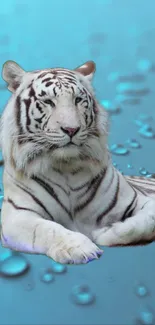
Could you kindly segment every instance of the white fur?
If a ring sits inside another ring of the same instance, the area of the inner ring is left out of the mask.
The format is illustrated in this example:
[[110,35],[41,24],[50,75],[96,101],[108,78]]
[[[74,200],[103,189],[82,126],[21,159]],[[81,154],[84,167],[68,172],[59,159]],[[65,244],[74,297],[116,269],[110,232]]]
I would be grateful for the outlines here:
[[[60,145],[58,149],[50,152],[45,150],[43,155],[29,163],[28,158],[35,151],[40,149],[41,144],[28,143],[22,146],[18,145],[18,131],[15,118],[15,103],[18,95],[23,96],[27,95],[27,88],[32,79],[36,78],[37,74],[28,72],[23,74],[21,83],[12,96],[3,113],[1,124],[1,136],[2,150],[5,163],[3,180],[4,188],[4,201],[2,207],[2,230],[1,235],[2,245],[20,251],[32,253],[44,254],[61,263],[85,263],[92,259],[96,258],[103,253],[93,242],[99,245],[126,245],[134,241],[154,239],[155,235],[155,202],[154,198],[142,195],[138,190],[137,195],[137,204],[133,216],[124,222],[120,221],[133,196],[133,189],[124,178],[112,165],[107,146],[107,113],[96,103],[97,109],[95,126],[98,131],[98,136],[89,137],[86,129],[74,137],[75,147],[64,147],[69,139],[60,133],[60,125],[69,125],[74,128],[79,125],[84,127],[84,122],[82,112],[79,107],[77,112],[67,94],[63,93],[51,118],[48,126],[60,135]],[[85,208],[79,211],[75,209],[89,199],[89,190],[87,194],[87,184],[106,167],[106,174],[94,197]],[[94,97],[92,86],[90,82],[93,72],[90,65],[86,64],[83,68],[85,72],[85,76],[81,74],[82,68],[75,70],[78,84],[84,86]],[[116,204],[112,210],[105,215],[100,226],[95,223],[98,215],[108,208],[114,197],[118,180],[119,178],[119,191]],[[54,191],[61,204],[31,178],[32,174],[42,178]],[[41,201],[48,212],[35,202],[34,197]],[[47,140],[54,141],[54,132],[47,135]],[[7,81],[11,83],[9,72],[6,68],[5,74]],[[23,107],[22,114],[23,126],[25,117]],[[51,214],[55,221],[50,220]],[[42,87],[40,82],[36,87]],[[90,72],[86,76],[87,68]],[[12,200],[16,207],[9,201]],[[86,183],[86,187],[81,186]],[[69,213],[73,215],[71,219]]]

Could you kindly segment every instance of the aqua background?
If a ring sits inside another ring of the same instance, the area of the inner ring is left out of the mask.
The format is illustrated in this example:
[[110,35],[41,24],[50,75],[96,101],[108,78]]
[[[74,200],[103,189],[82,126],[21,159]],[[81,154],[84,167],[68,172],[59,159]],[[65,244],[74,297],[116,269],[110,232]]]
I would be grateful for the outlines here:
[[[0,4],[0,67],[8,59],[14,60],[27,70],[59,66],[72,69],[90,59],[95,61],[97,65],[97,70],[94,82],[98,99],[106,105],[112,107],[114,111],[110,115],[110,123],[109,145],[116,144],[124,145],[129,151],[128,155],[119,154],[121,150],[115,150],[117,155],[113,153],[113,161],[124,174],[146,175],[155,172],[155,142],[154,138],[155,120],[155,74],[154,70],[155,56],[155,0],[36,0],[3,0]],[[144,247],[120,248],[106,248],[104,254],[101,259],[83,266],[68,266],[65,273],[55,274],[52,282],[46,283],[41,280],[43,269],[54,268],[51,260],[43,256],[22,255],[30,265],[29,270],[19,277],[17,269],[23,265],[13,254],[9,267],[3,255],[8,251],[0,246],[0,270],[17,273],[17,277],[0,277],[0,325],[63,324],[83,325],[88,324],[121,325],[148,324],[154,324],[155,306],[155,243]],[[91,304],[86,304],[86,293],[83,299],[83,305],[78,305],[73,298],[73,290],[75,285],[81,286],[86,285],[95,298]],[[0,108],[2,112],[10,94],[0,78]],[[121,109],[116,115],[117,108]],[[138,149],[137,142],[141,145]]]

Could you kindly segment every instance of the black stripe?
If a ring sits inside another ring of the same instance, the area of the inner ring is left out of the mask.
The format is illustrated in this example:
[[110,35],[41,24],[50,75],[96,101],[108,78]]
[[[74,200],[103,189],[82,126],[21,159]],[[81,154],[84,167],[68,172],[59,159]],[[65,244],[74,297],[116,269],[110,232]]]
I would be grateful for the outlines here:
[[155,187],[154,189],[150,188],[148,188],[144,185],[149,185],[149,186],[151,185],[152,187],[152,184],[155,185],[155,181],[153,180],[152,180],[149,182],[141,182],[136,180],[134,181],[127,178],[126,177],[126,181],[132,184],[134,188],[135,187],[136,188],[144,194],[146,194],[145,192],[152,194],[155,194]]
[[33,119],[40,124],[42,123],[42,121],[46,115],[47,114],[43,114],[42,117]]
[[77,81],[68,77],[65,77],[66,80],[71,84],[77,85]]
[[54,95],[57,96],[57,94],[55,88],[57,87],[54,87],[53,90]]
[[130,176],[127,176],[127,180],[128,178],[132,180],[131,181],[140,183],[141,184],[147,184],[148,185],[153,184],[155,187],[155,179],[153,178],[140,177],[136,177],[132,176],[134,177]]
[[[104,169],[104,170],[92,179],[91,182],[90,181],[86,191],[85,190],[85,194],[89,192],[88,191],[92,189],[93,190],[95,186],[96,185],[100,185],[100,182],[99,184],[97,183],[103,180],[103,177],[105,177],[107,170],[108,169]],[[82,194],[78,197],[81,198],[83,197],[83,194]]]
[[117,184],[114,196],[112,200],[106,210],[99,215],[97,217],[96,222],[98,226],[101,222],[104,216],[112,210],[115,206],[117,202],[119,190],[120,188],[120,182],[118,174],[117,175]]
[[53,83],[54,82],[50,82],[50,81],[46,83],[45,86],[46,87],[48,87],[52,85]]
[[29,110],[31,103],[31,99],[29,98],[27,99],[25,99],[23,100],[25,104],[26,110],[26,128],[28,132],[32,133],[30,129],[29,128],[30,123],[31,125],[31,120],[29,116]]
[[36,78],[39,79],[45,76],[50,72],[48,71],[44,72],[43,72]]
[[[74,212],[75,213],[79,212],[80,211],[86,207],[93,199],[95,196],[100,185],[102,181],[105,176],[107,169],[104,169],[102,172],[92,179],[92,181],[90,182],[88,187],[85,193],[86,193],[90,190],[91,192],[88,198],[82,203],[75,207]],[[82,194],[78,198],[83,197],[84,194]]]
[[51,80],[51,77],[48,77],[44,79],[43,78],[42,83],[44,83]]
[[38,184],[42,187],[44,188],[44,190],[48,192],[48,194],[52,196],[55,200],[63,209],[69,216],[71,219],[72,217],[70,212],[59,199],[58,195],[55,192],[53,188],[54,187],[48,186],[50,185],[46,183],[41,179],[36,176],[33,176],[32,179]]
[[154,190],[149,188],[146,188],[133,184],[133,188],[134,187],[146,196],[148,195],[146,194],[154,194],[155,196],[155,188]]
[[75,91],[73,86],[71,86],[72,91],[75,96]]
[[84,107],[85,108],[87,109],[89,105],[88,100],[86,99],[84,99],[81,103]]
[[38,109],[40,113],[43,113],[45,111],[43,109],[37,101],[36,106],[37,110]]
[[46,95],[46,92],[42,90],[40,94],[37,95],[41,97]]
[[29,97],[33,97],[35,101],[36,100],[37,100],[36,94],[34,88],[31,86],[29,93]]
[[50,218],[50,220],[54,221],[54,218],[53,217],[46,208],[40,200],[33,194],[26,189],[21,186],[20,185],[16,183],[17,188],[18,187],[25,192],[30,196],[31,196],[32,199],[43,209]]
[[107,193],[111,186],[114,179],[115,171],[112,165],[112,173],[110,181],[108,185],[105,190],[106,194]]
[[[80,185],[79,186],[75,188],[71,187],[69,187],[71,191],[75,192],[81,190],[82,189],[90,183],[90,181],[85,182],[84,184]],[[83,196],[83,195],[82,194],[82,196]]]
[[8,198],[9,199],[4,199],[5,204],[6,203],[10,203],[16,210],[20,210],[27,211],[35,213],[43,218],[44,218],[41,214],[34,210],[29,208],[18,206],[12,199]]
[[46,181],[58,187],[67,195],[69,195],[69,192],[64,189],[61,185],[53,181],[52,181],[49,179],[45,177],[43,178],[46,180],[48,180]]
[[132,183],[131,181],[127,180],[130,186],[132,185],[132,186],[142,194],[145,196],[147,196],[146,192],[144,191],[138,186]]
[[[131,217],[134,210],[136,206],[137,202],[136,200],[137,196],[137,193],[133,188],[134,192],[134,196],[131,202],[127,207],[121,219],[122,222],[126,220],[127,218]],[[134,203],[134,207],[133,205]]]
[[76,80],[76,75],[69,70],[63,69],[65,70],[61,69],[57,69],[58,74],[62,75],[64,77],[65,76],[66,77],[67,76],[74,79],[76,82],[77,78]]
[[[137,182],[132,182],[134,181],[126,180],[132,183],[134,187],[135,186],[136,186],[144,190],[145,191],[147,191],[151,193],[155,193],[155,186],[152,186],[152,184]],[[146,187],[149,186],[151,187]]]
[[[50,115],[42,126],[43,131],[47,125],[49,120],[51,117],[51,115]],[[54,133],[54,132],[53,131],[53,133]]]
[[[20,96],[17,96],[16,101],[16,122],[18,129],[18,134],[21,135],[24,133],[23,126],[22,128],[21,121],[21,100]],[[19,136],[18,141],[19,144],[23,143],[22,138],[21,140]]]
[[90,118],[90,123],[89,121],[88,127],[89,127],[93,124],[94,120],[92,112],[92,111],[91,109]]

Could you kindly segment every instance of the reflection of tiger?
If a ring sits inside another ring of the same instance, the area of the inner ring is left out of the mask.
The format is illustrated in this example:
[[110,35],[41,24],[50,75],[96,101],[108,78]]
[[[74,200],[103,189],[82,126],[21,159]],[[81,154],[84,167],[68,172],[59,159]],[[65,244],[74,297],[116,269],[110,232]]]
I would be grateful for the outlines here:
[[[5,165],[3,178],[4,190],[4,199],[2,207],[2,230],[1,235],[2,245],[19,251],[44,254],[62,263],[84,263],[101,255],[102,251],[95,244],[111,246],[133,244],[144,241],[149,242],[155,238],[155,200],[145,190],[134,184],[135,180],[124,177],[113,167],[107,146],[107,114],[98,104],[93,93],[91,82],[95,69],[95,63],[88,62],[73,71],[61,68],[40,71],[26,72],[15,63],[9,60],[3,67],[3,78],[8,84],[8,88],[13,94],[4,111],[1,123],[1,135],[2,151]],[[148,180],[152,192],[155,188],[153,180]]]

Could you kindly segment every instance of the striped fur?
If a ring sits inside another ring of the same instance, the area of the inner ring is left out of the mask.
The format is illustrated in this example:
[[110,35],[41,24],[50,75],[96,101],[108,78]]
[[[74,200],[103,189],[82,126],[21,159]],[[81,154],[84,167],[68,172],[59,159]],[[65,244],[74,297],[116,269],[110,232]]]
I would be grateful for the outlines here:
[[[91,80],[95,70],[95,63],[89,62],[73,71],[65,69],[51,69],[40,71],[26,72],[14,63],[7,62],[3,69],[3,76],[13,94],[3,113],[1,125],[1,141],[4,160],[4,173],[3,177],[4,191],[4,199],[2,207],[2,229],[1,234],[2,246],[25,252],[44,254],[61,263],[85,263],[100,256],[103,252],[96,245],[114,246],[123,245],[130,245],[153,241],[155,237],[155,183],[153,179],[142,179],[134,177],[123,176],[113,167],[107,145],[107,115],[97,102],[91,84]],[[65,131],[67,127],[76,131],[72,137]]]

